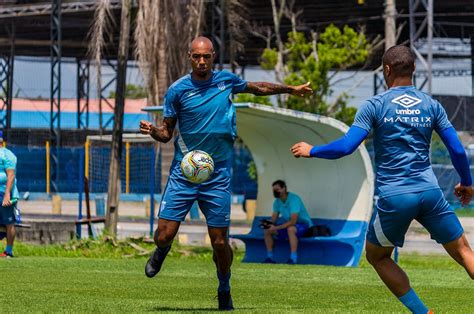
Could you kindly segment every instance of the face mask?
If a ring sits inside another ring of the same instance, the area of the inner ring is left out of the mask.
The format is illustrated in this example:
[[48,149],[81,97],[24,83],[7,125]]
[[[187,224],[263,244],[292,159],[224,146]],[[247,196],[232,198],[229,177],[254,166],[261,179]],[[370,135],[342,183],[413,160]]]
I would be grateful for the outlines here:
[[279,198],[281,194],[281,192],[277,191],[273,191],[273,194],[275,198]]

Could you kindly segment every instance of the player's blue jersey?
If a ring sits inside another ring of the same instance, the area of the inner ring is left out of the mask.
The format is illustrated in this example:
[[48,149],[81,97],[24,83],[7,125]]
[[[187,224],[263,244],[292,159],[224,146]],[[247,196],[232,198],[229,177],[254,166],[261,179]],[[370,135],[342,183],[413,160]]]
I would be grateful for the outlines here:
[[0,193],[2,196],[5,192],[8,178],[6,171],[8,169],[15,171],[15,177],[11,191],[11,199],[19,199],[19,194],[16,183],[17,181],[16,176],[16,172],[17,158],[9,149],[5,148],[0,148]]
[[422,191],[439,188],[438,183],[430,164],[430,144],[433,130],[439,132],[452,126],[448,119],[445,111],[439,102],[412,86],[404,86],[402,87],[394,87],[383,93],[375,96],[363,103],[356,115],[354,125],[369,131],[374,128],[374,139],[376,174],[376,192],[381,198],[399,194]]
[[200,81],[192,79],[191,74],[186,75],[172,84],[165,95],[164,108],[164,117],[176,117],[180,134],[175,141],[175,159],[180,161],[186,151],[202,150],[211,155],[215,162],[225,161],[231,158],[233,150],[233,144],[237,135],[236,124],[236,112],[231,100],[231,94],[241,92],[246,88],[247,82],[229,71],[213,71],[210,80]]

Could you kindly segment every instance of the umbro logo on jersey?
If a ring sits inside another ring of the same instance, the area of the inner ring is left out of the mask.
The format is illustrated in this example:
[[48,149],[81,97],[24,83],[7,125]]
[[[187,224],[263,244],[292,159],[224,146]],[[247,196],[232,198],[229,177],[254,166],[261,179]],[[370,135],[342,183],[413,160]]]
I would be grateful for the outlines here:
[[219,90],[224,91],[226,89],[225,82],[220,82],[217,86]]
[[406,94],[404,94],[392,100],[392,102],[402,106],[407,109],[412,107],[420,103],[421,101],[421,100],[412,96],[410,96]]
[[422,110],[414,108],[415,109],[409,109],[412,107],[420,103],[422,100],[415,97],[405,94],[395,98],[390,102],[400,105],[404,109],[395,109],[396,116],[384,117],[384,123],[401,123],[412,127],[421,128],[432,127],[432,117],[428,116],[422,116]]

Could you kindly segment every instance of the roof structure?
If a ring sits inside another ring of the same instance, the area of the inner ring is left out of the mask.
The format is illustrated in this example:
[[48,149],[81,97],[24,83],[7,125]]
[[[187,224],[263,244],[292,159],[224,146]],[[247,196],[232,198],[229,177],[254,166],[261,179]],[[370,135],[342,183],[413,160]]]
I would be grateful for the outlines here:
[[[0,53],[9,54],[11,39],[14,33],[15,55],[28,56],[50,56],[50,33],[52,1],[30,0],[3,0],[0,9]],[[321,33],[328,24],[342,25],[347,24],[354,27],[363,27],[369,38],[384,34],[384,1],[374,0],[335,0],[331,1],[313,0],[296,0],[295,9],[303,9],[300,19],[305,25],[302,31],[316,30]],[[63,0],[61,5],[62,17],[62,57],[85,58],[88,44],[87,36],[97,2],[93,0]],[[435,38],[438,32],[441,37],[468,38],[474,33],[474,2],[470,0],[437,0],[434,7],[434,20]],[[248,25],[273,25],[271,5],[269,0],[248,1]],[[258,64],[258,58],[265,45],[264,41],[249,34],[245,53],[239,57],[239,64]],[[397,1],[397,25],[405,24],[398,42],[403,42],[409,39],[408,23],[409,1]],[[104,54],[106,58],[115,59],[118,43],[118,29],[116,28],[113,43],[109,45]],[[119,26],[121,1],[117,0],[111,0],[114,15]],[[292,28],[289,19],[283,19],[281,27],[282,34],[286,34]],[[207,14],[205,34],[210,36],[212,18]],[[217,5],[218,0],[209,0],[207,5]],[[226,54],[225,61],[229,60]]]

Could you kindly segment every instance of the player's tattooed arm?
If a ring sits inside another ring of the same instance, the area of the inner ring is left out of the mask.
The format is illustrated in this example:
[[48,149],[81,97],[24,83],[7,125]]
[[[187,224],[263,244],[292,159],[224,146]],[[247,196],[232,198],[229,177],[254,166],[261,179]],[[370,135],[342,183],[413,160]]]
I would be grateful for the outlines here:
[[310,86],[310,82],[302,85],[295,86],[279,84],[272,83],[266,82],[248,82],[247,86],[243,93],[250,93],[259,96],[280,94],[287,93],[297,96],[303,97],[304,96],[312,93],[313,92]]
[[163,119],[162,125],[157,127],[150,122],[143,120],[140,121],[140,132],[143,134],[149,134],[151,137],[160,142],[166,143],[172,138],[174,130],[176,125],[177,119],[175,118],[168,117]]

